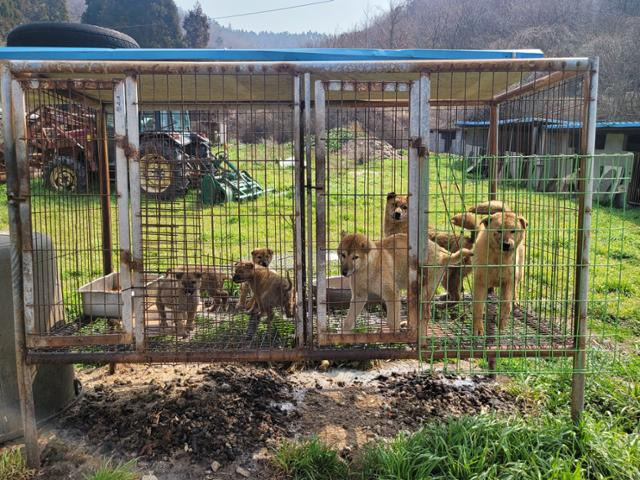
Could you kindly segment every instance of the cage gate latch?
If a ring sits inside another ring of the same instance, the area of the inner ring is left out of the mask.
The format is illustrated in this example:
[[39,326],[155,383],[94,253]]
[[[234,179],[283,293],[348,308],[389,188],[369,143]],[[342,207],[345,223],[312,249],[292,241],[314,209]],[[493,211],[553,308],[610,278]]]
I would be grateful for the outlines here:
[[131,252],[127,250],[121,250],[120,259],[121,257],[121,262],[126,264],[131,270],[138,271],[142,271],[143,269],[142,261],[137,260],[133,259]]
[[418,156],[422,157],[427,155],[427,148],[423,145],[422,138],[423,137],[412,137],[409,141],[409,143],[410,147],[414,148],[417,150]]

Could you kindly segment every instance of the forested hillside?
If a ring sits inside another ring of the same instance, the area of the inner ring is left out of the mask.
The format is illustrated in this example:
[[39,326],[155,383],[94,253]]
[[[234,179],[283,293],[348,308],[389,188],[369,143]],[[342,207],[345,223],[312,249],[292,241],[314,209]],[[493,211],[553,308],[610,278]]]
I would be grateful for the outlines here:
[[600,56],[601,64],[600,101],[599,115],[620,119],[640,116],[640,0],[409,0],[392,2],[385,12],[368,12],[359,28],[353,31],[331,36],[320,45],[335,47],[392,48],[540,48],[549,56]]

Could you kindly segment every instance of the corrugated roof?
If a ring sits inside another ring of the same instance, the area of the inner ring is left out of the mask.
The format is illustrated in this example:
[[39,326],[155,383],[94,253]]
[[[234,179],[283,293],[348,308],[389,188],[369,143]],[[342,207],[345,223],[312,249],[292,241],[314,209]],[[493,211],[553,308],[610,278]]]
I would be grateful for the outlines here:
[[[525,123],[545,123],[544,128],[549,129],[572,129],[581,128],[582,122],[567,121],[563,120],[528,117],[525,118],[505,119],[499,121],[500,125],[518,124]],[[596,128],[640,128],[640,121],[596,121]],[[481,121],[464,121],[457,121],[457,126],[478,126],[485,127],[489,126],[489,121],[485,120]]]
[[438,50],[416,49],[395,50],[375,49],[309,48],[278,49],[121,49],[87,48],[34,47],[0,47],[0,60],[89,60],[170,61],[341,61],[408,60],[455,60],[525,58],[544,58],[543,51],[535,49],[511,50]]

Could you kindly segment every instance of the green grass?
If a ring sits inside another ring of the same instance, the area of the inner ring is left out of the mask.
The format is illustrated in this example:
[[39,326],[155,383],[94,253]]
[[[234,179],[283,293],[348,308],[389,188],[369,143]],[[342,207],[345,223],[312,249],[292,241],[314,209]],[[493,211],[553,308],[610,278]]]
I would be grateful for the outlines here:
[[133,470],[135,466],[135,461],[130,461],[123,463],[117,463],[109,460],[94,472],[84,476],[85,480],[138,480],[141,476]]
[[287,478],[298,480],[341,480],[347,477],[348,468],[346,463],[341,459],[336,450],[320,441],[316,437],[306,441],[298,443],[292,442],[285,442],[279,447],[272,458],[272,464],[279,473]]
[[354,462],[346,464],[335,449],[314,439],[297,444],[285,443],[276,452],[273,462],[286,478],[294,480],[317,480],[335,478],[394,480],[491,480],[495,479],[514,480],[560,479],[564,480],[601,479],[632,480],[640,478],[640,436],[636,433],[624,433],[611,428],[604,422],[591,419],[576,427],[565,417],[544,416],[540,418],[503,417],[485,414],[472,417],[451,418],[427,423],[415,433],[402,433],[390,440],[379,440],[366,446],[356,453]]
[[415,434],[401,434],[388,443],[381,442],[366,448],[355,468],[355,478],[398,479],[475,479],[620,479],[637,479],[640,474],[640,440],[637,435],[627,435],[609,431],[603,423],[590,421],[576,429],[568,420],[549,417],[529,421],[518,417],[504,418],[488,415],[465,417],[427,424]]
[[26,460],[21,450],[16,447],[7,447],[0,450],[0,480],[27,480],[31,478],[35,475],[34,471],[29,469],[26,464]]
[[[144,222],[168,225],[164,227],[152,227],[153,235],[145,233],[145,270],[163,273],[171,263],[210,263],[228,265],[249,255],[253,248],[268,244],[284,257],[291,274],[294,255],[294,169],[278,165],[277,161],[293,155],[291,143],[279,144],[270,141],[258,144],[235,144],[228,151],[230,160],[249,172],[260,184],[274,190],[254,200],[212,206],[202,205],[195,190],[172,202],[143,201]],[[640,210],[622,210],[594,204],[592,226],[589,319],[590,336],[611,351],[616,351],[618,343],[632,344],[640,333],[640,283],[634,280],[640,276]],[[529,298],[527,307],[551,317],[566,318],[573,309],[577,200],[573,194],[536,192],[517,182],[507,181],[500,184],[499,197],[518,206],[519,212],[529,219],[528,254],[522,298]],[[81,304],[77,289],[102,274],[101,231],[99,196],[95,192],[89,195],[61,195],[45,190],[40,180],[32,180],[32,228],[52,237],[57,253],[66,311],[70,319],[80,314]],[[375,239],[382,237],[382,215],[386,191],[407,191],[408,165],[405,151],[397,150],[400,157],[347,166],[343,159],[328,169],[327,198],[327,248],[336,249],[342,230],[363,232]],[[430,159],[430,225],[449,229],[447,217],[487,198],[488,181],[465,174],[465,164],[458,156],[432,155]],[[347,139],[340,131],[331,131],[329,137],[335,149],[330,149],[327,161],[332,165],[340,145]],[[117,260],[116,195],[111,197],[113,226],[114,268],[118,268]],[[6,195],[0,196],[0,229],[7,229]],[[327,266],[329,275],[339,274],[338,262],[330,261]],[[177,243],[171,248],[166,238],[173,238]]]

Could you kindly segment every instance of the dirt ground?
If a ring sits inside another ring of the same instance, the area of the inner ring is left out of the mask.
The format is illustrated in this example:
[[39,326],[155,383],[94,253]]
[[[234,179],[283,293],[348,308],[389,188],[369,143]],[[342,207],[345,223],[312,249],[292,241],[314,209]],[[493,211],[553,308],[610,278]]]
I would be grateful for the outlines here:
[[357,448],[380,437],[388,438],[401,431],[414,431],[425,420],[492,410],[507,412],[527,407],[504,391],[500,384],[482,377],[464,378],[450,376],[418,374],[419,364],[413,361],[381,362],[370,369],[331,368],[325,371],[310,367],[301,368],[240,365],[175,365],[168,366],[120,365],[115,375],[109,376],[107,367],[79,370],[77,375],[83,386],[82,397],[52,423],[41,429],[44,465],[38,479],[81,479],[107,458],[122,461],[137,459],[137,469],[150,480],[277,478],[269,463],[271,452],[283,439],[302,439],[315,435],[337,447],[345,458],[350,458]]

